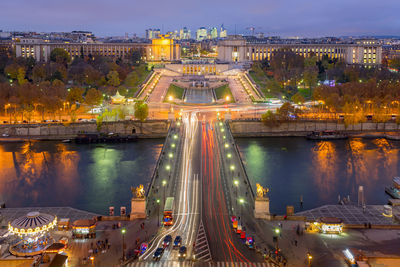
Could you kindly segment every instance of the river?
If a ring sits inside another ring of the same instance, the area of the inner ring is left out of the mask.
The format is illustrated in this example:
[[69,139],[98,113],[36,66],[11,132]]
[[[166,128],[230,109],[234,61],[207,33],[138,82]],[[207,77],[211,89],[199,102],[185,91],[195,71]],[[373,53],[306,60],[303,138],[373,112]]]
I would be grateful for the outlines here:
[[72,143],[67,144],[56,142],[0,143],[0,199],[5,202],[7,207],[65,206],[72,207],[102,214],[108,214],[108,206],[114,206],[118,215],[120,206],[126,206],[129,213],[130,211],[131,186],[145,185],[149,182],[162,147],[164,140],[160,139],[152,139],[148,140],[140,140],[133,143],[80,145]]
[[392,184],[392,177],[399,175],[398,171],[400,166],[399,157],[400,142],[383,139],[366,139],[354,138],[347,140],[323,141],[310,141],[303,138],[272,138],[240,138],[236,139],[241,154],[249,177],[254,189],[256,182],[269,188],[270,206],[271,213],[284,214],[287,205],[294,205],[295,212],[301,210],[300,201],[301,195],[303,199],[303,209],[309,209],[325,204],[337,204],[339,195],[345,197],[350,196],[351,202],[357,202],[359,184],[364,186],[366,204],[386,204],[389,197],[384,193],[384,187]]

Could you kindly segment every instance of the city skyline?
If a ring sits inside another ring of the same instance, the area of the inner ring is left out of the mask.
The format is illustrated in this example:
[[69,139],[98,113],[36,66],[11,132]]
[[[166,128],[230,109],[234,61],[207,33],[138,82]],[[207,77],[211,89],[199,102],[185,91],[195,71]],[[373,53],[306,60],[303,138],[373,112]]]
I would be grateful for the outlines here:
[[[356,3],[349,3],[342,0],[338,1],[327,0],[319,1],[318,6],[311,1],[303,1],[299,3],[293,0],[288,0],[281,3],[270,1],[251,0],[250,2],[230,1],[192,3],[188,4],[178,0],[166,3],[162,1],[157,1],[151,5],[140,3],[140,6],[123,0],[114,1],[112,5],[106,0],[96,1],[90,0],[83,3],[73,0],[63,3],[56,3],[49,0],[40,0],[34,2],[23,0],[0,2],[0,24],[4,31],[19,31],[58,32],[62,31],[83,30],[93,31],[97,36],[120,36],[126,33],[142,36],[147,28],[159,28],[164,32],[178,30],[184,26],[193,31],[201,27],[218,27],[223,24],[230,34],[248,34],[252,32],[247,28],[254,27],[254,33],[262,32],[269,36],[278,35],[285,37],[295,36],[308,37],[355,35],[396,35],[400,22],[396,17],[396,6],[400,7],[399,3],[391,0],[380,3],[372,2],[371,0],[363,1],[363,5]],[[155,6],[159,7],[155,10],[150,8]]]

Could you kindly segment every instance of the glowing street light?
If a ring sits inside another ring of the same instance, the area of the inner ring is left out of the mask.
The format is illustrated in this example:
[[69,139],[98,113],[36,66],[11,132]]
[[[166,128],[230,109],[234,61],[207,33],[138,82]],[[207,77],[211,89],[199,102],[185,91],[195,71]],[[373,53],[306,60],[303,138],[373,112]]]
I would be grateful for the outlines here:
[[173,142],[171,145],[172,148],[175,148],[175,144]]
[[163,191],[163,202],[165,206],[165,189],[167,182],[168,181],[164,180],[162,181]]
[[169,158],[173,158],[173,153],[169,153]]
[[231,158],[232,156],[229,152],[227,155],[228,158]]
[[178,135],[176,134],[172,137],[175,139],[179,138],[178,137]]
[[227,102],[230,101],[230,96],[226,96],[225,99]]
[[173,101],[173,96],[170,95],[168,98],[169,101]]
[[224,148],[229,148],[229,144],[227,143],[226,142],[224,146],[226,147]]
[[230,168],[230,170],[234,171],[235,170],[235,166],[233,165],[231,165]]
[[125,239],[126,229],[124,228],[121,229],[122,239],[122,258],[124,262],[125,259]]
[[95,260],[94,256],[90,256],[92,257],[88,258],[92,261],[91,262],[92,267],[94,266],[94,258]]
[[158,226],[160,226],[160,199],[157,199],[156,201],[158,209],[157,208],[158,220]]
[[[166,170],[168,170],[169,171],[171,167],[169,166],[171,165],[166,165]],[[163,182],[164,182],[164,181],[163,180]]]
[[308,264],[309,262],[308,266],[311,267],[311,262],[313,258],[313,257],[309,251],[307,254]]

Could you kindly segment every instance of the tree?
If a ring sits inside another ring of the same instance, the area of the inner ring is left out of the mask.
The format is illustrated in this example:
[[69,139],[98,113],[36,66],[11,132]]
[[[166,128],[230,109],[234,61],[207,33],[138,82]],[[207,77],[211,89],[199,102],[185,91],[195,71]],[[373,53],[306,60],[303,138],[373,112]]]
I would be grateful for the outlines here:
[[47,75],[45,67],[42,65],[37,65],[33,68],[32,73],[32,78],[34,82],[40,82],[45,80]]
[[26,80],[25,78],[26,72],[24,68],[22,67],[18,68],[18,70],[17,79],[19,84],[22,85],[28,82],[27,78]]
[[292,96],[291,99],[295,104],[303,104],[305,101],[305,97],[304,99],[303,95],[298,92]]
[[18,74],[18,70],[20,67],[18,64],[14,63],[11,64],[6,66],[4,72],[5,70],[5,74],[6,74],[12,79],[17,79]]
[[70,61],[70,56],[68,52],[65,49],[61,48],[56,48],[52,50],[50,54],[50,60],[57,63],[65,65],[66,64]]
[[88,90],[85,97],[85,103],[90,106],[93,106],[98,105],[102,103],[103,97],[102,93],[98,90],[94,88],[92,88]]
[[83,101],[83,96],[84,90],[83,88],[73,87],[74,88],[70,88],[68,93],[67,96],[67,101],[71,103],[72,104],[78,102],[78,103],[82,103]]
[[277,113],[279,120],[285,121],[290,119],[290,115],[294,115],[295,113],[295,109],[289,102],[285,102],[278,110],[277,108]]
[[107,84],[111,86],[116,87],[120,85],[120,81],[118,72],[116,71],[110,71],[107,75]]
[[267,126],[271,126],[271,127],[280,125],[279,124],[279,122],[276,114],[275,114],[270,110],[267,111],[267,112],[261,115],[261,121],[265,123]]
[[148,106],[144,101],[140,100],[141,101],[137,101],[134,106],[134,116],[142,122],[144,122],[148,116],[149,110]]

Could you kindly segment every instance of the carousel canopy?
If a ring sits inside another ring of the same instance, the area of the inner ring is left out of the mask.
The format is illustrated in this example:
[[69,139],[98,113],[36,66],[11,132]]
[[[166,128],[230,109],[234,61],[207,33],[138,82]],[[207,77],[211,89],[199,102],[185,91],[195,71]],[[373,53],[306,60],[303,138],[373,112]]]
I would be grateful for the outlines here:
[[45,231],[50,229],[56,225],[57,220],[55,216],[35,211],[36,212],[30,212],[26,215],[16,219],[9,224],[9,230],[17,234],[33,234],[39,232]]

